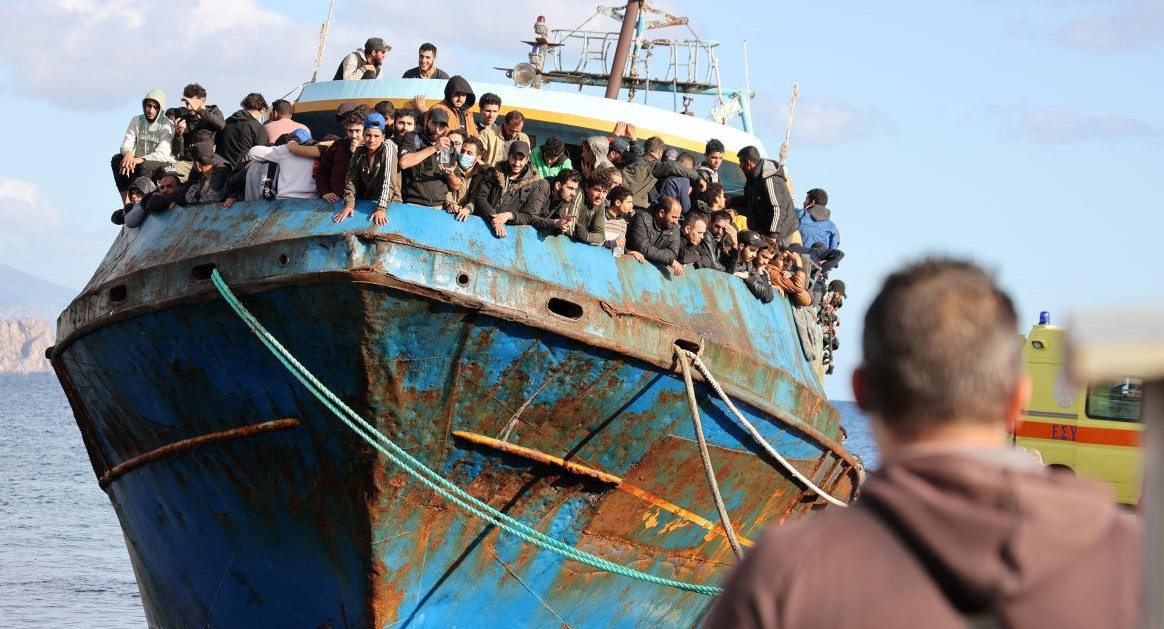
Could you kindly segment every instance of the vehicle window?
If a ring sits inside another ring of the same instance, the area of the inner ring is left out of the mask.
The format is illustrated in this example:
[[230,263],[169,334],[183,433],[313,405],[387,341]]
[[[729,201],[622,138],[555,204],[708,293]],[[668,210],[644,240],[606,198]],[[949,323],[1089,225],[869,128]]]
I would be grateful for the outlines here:
[[1091,418],[1124,421],[1141,421],[1141,403],[1142,381],[1134,378],[1125,378],[1120,380],[1106,382],[1089,387],[1087,393],[1086,414]]

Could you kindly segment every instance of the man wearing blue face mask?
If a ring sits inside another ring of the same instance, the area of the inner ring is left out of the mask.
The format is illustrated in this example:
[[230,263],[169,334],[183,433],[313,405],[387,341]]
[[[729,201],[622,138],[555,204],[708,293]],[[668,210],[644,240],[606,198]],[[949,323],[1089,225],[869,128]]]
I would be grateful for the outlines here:
[[479,164],[479,160],[484,150],[481,140],[476,137],[469,137],[463,141],[460,154],[456,166],[449,175],[449,191],[445,199],[445,210],[455,215],[456,220],[463,221],[474,212],[473,202],[482,178],[483,168]]

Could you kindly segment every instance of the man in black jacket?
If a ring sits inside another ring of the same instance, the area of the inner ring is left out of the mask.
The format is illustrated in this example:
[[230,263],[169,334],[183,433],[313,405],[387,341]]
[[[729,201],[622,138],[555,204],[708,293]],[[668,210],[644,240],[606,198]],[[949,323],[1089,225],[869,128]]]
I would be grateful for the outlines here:
[[530,146],[526,141],[518,140],[510,144],[506,161],[487,173],[478,191],[475,203],[475,212],[488,220],[495,235],[500,238],[507,237],[506,223],[514,221],[519,213],[536,214],[549,202],[549,186],[532,167],[529,162]]
[[268,139],[266,127],[258,120],[268,110],[268,105],[261,93],[250,93],[240,103],[241,109],[226,119],[224,128],[217,134],[215,143],[218,154],[237,168],[243,161],[249,150],[256,145],[265,147]]
[[[402,198],[404,203],[443,209],[445,198],[449,191],[448,173],[455,164],[451,143],[448,137],[449,117],[444,109],[434,109],[429,112],[423,132],[406,138],[399,148],[399,166],[403,174]],[[442,151],[447,162],[441,163]]]
[[680,262],[685,265],[692,265],[698,269],[706,268],[721,271],[727,271],[721,259],[723,252],[719,242],[712,234],[709,229],[710,220],[707,215],[696,210],[691,210],[685,217],[682,226],[682,246],[679,258]]
[[627,250],[641,253],[646,260],[667,267],[673,275],[679,276],[684,274],[683,266],[678,259],[681,244],[678,226],[681,215],[681,205],[675,197],[663,196],[647,211],[637,212],[630,222],[627,235]]
[[563,234],[572,224],[572,220],[576,218],[579,189],[582,179],[581,173],[572,169],[563,169],[552,181],[548,202],[540,207],[528,206],[517,211],[512,224],[519,225],[532,225],[541,232],[552,234]]
[[739,164],[746,177],[742,209],[738,202],[735,206],[747,219],[749,229],[763,235],[776,237],[781,247],[787,247],[798,236],[799,218],[789,190],[783,165],[773,160],[762,159],[756,146],[746,146],[738,152]]
[[211,141],[225,126],[225,119],[220,109],[215,105],[206,105],[207,92],[200,84],[194,83],[184,87],[182,100],[186,107],[182,116],[176,123],[175,139],[182,137],[182,154],[187,161],[192,161],[188,148],[200,140],[194,136],[200,131],[208,131],[211,135]]
[[765,268],[757,263],[759,252],[769,248],[769,243],[755,231],[747,230],[740,233],[738,237],[739,246],[738,257],[727,270],[743,280],[751,293],[763,303],[770,303],[774,297],[772,284]]

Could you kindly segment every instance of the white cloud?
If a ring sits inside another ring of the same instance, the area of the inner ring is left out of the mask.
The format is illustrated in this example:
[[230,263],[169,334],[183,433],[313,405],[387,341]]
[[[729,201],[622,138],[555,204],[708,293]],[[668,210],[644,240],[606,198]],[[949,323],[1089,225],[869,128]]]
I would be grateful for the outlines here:
[[1116,6],[1072,19],[1064,24],[1057,30],[1055,37],[1059,42],[1075,48],[1112,53],[1149,49],[1164,44],[1164,3],[1159,0],[1132,0],[1128,2],[1116,2]]
[[[811,147],[826,148],[879,135],[896,133],[897,126],[885,113],[873,108],[862,108],[824,96],[807,96],[799,98],[794,114],[792,134],[792,144]],[[766,110],[764,114],[764,128],[783,131],[787,126],[788,106]]]
[[1068,106],[1061,106],[1019,111],[1011,113],[1007,122],[1008,133],[1015,139],[1029,142],[1047,144],[1098,140],[1102,141],[1119,140],[1159,140],[1164,134],[1161,130],[1143,121],[1123,115],[1085,115]]
[[5,234],[22,235],[60,227],[63,222],[59,209],[45,201],[35,183],[28,180],[12,178],[0,178],[0,223]]
[[50,0],[34,3],[0,4],[0,23],[13,25],[0,40],[0,60],[7,66],[11,89],[18,95],[44,99],[66,108],[92,110],[119,107],[157,86],[166,89],[170,107],[178,103],[181,87],[190,82],[200,82],[209,90],[211,102],[219,104],[229,116],[242,96],[251,91],[265,91],[270,101],[308,78],[318,39],[317,25],[301,24],[258,6],[254,0],[192,0],[188,6],[176,8],[173,3],[118,0]]
[[64,285],[80,286],[102,258],[116,229],[111,225],[100,231],[87,230],[64,218],[58,208],[46,200],[39,187],[32,181],[14,178],[0,178],[0,263],[27,270],[36,275]]

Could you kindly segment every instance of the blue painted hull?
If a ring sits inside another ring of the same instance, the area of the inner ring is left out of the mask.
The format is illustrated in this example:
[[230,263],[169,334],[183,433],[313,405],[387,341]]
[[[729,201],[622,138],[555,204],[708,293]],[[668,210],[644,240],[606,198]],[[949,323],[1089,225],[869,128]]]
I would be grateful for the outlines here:
[[[64,315],[53,362],[73,406],[95,469],[121,520],[151,627],[690,627],[697,624],[708,597],[609,574],[533,547],[458,510],[410,480],[333,418],[259,343],[204,280],[206,264],[215,264],[252,312],[323,382],[391,439],[480,499],[577,548],[648,573],[696,583],[717,584],[733,561],[703,476],[681,377],[667,354],[677,339],[696,344],[743,411],[773,445],[812,478],[846,498],[856,484],[856,464],[839,446],[837,418],[803,359],[787,306],[755,303],[737,278],[703,271],[672,282],[652,266],[610,259],[608,252],[514,228],[510,241],[496,241],[478,224],[459,224],[432,210],[394,205],[386,229],[330,225],[319,202],[285,201],[239,205],[229,212],[207,207],[150,219],[138,234],[122,235],[90,285]],[[763,456],[702,382],[696,389],[719,482],[739,535],[754,539],[765,526],[822,505]],[[618,476],[617,486],[456,438],[454,430],[496,437],[512,424],[511,442]],[[575,319],[547,310],[547,296],[567,299],[584,313]],[[261,433],[246,429],[292,419]]]

